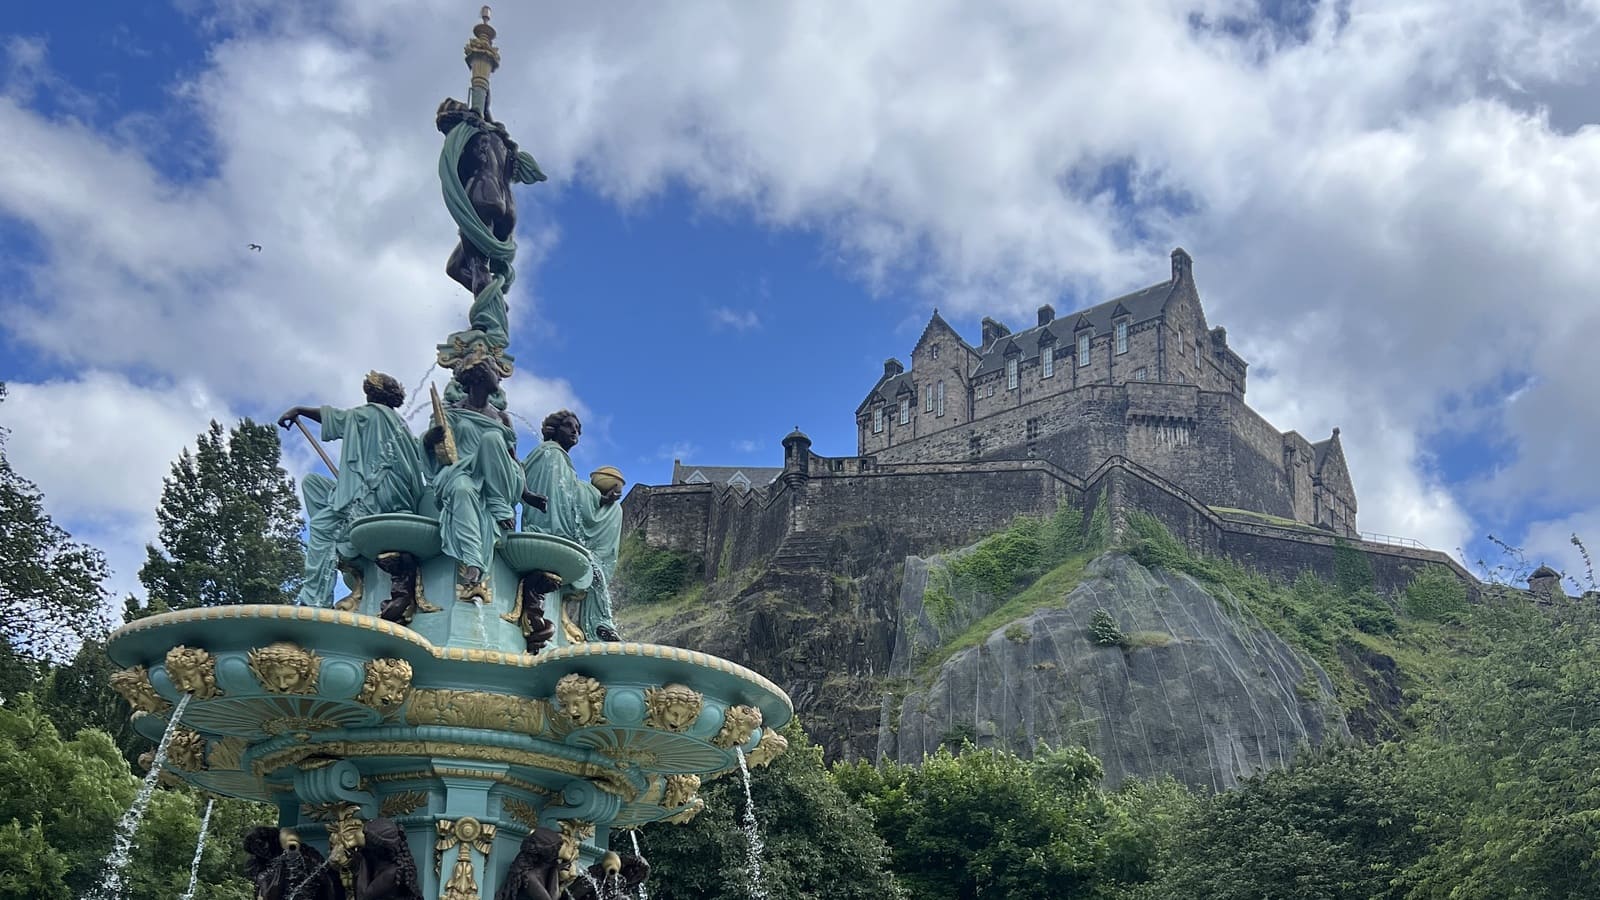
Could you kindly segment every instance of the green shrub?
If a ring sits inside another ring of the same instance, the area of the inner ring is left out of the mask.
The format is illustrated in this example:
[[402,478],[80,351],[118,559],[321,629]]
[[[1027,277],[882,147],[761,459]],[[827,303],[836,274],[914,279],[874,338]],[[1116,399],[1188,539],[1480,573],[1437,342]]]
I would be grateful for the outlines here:
[[619,553],[617,580],[628,600],[641,603],[656,603],[679,595],[700,572],[701,565],[699,557],[691,553],[649,547],[639,532],[633,532],[623,540]]
[[1113,617],[1108,611],[1102,608],[1096,608],[1091,614],[1089,622],[1089,638],[1092,643],[1101,646],[1119,646],[1123,644],[1126,638]]
[[1422,620],[1438,622],[1454,620],[1467,607],[1467,586],[1450,569],[1439,565],[1431,565],[1422,569],[1407,585],[1403,594],[1403,608],[1406,614]]

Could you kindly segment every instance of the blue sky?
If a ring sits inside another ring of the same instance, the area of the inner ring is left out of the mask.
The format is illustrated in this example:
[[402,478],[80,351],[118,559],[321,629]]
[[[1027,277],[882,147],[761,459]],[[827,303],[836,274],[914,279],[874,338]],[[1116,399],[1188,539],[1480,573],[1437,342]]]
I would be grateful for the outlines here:
[[[1044,301],[1063,311],[1164,279],[1171,247],[1189,248],[1208,313],[1252,365],[1249,401],[1280,428],[1319,437],[1338,424],[1355,472],[1362,527],[1476,555],[1490,532],[1570,566],[1569,533],[1600,534],[1600,484],[1589,458],[1600,432],[1592,357],[1600,262],[1588,249],[1600,220],[1600,74],[1592,57],[1600,5],[1416,0],[1337,4],[1151,0],[1090,11],[1052,2],[684,3],[502,4],[495,111],[552,178],[522,192],[511,408],[531,420],[570,404],[586,418],[579,465],[617,464],[634,481],[663,482],[675,456],[706,464],[777,464],[781,435],[799,424],[825,455],[854,452],[853,410],[890,355],[905,356],[934,306],[973,339],[983,314],[1023,324]],[[167,463],[211,416],[268,418],[292,403],[354,403],[361,374],[376,366],[416,385],[468,300],[441,272],[454,238],[434,180],[433,106],[466,90],[459,53],[478,6],[422,0],[320,3],[182,0],[169,3],[22,4],[0,21],[0,369],[12,395],[0,408],[15,466],[40,484],[57,519],[110,554],[117,589],[131,589]],[[286,443],[296,475],[316,464],[307,447]]]

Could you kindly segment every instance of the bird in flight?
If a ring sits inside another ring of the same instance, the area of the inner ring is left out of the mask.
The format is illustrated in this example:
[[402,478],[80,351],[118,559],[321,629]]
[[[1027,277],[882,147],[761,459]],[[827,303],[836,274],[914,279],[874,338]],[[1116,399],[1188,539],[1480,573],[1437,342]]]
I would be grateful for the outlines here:
[[260,244],[252,243],[247,244],[247,249],[258,252],[262,251],[262,247]]

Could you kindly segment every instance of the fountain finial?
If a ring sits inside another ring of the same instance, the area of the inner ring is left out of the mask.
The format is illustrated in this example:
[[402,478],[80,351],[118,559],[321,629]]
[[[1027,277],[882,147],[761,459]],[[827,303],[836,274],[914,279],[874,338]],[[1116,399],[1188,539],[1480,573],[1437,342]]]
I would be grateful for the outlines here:
[[481,113],[486,111],[490,75],[497,69],[500,61],[499,52],[493,42],[497,32],[489,23],[491,15],[491,8],[485,4],[480,11],[481,23],[473,28],[473,38],[464,46],[464,58],[471,72],[471,82],[469,100],[471,108]]

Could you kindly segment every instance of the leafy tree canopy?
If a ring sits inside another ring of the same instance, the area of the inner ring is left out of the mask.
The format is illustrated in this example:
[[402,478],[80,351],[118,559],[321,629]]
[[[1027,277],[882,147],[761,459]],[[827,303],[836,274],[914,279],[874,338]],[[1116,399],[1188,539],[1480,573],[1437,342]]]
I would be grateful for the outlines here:
[[194,451],[184,450],[165,480],[158,510],[159,546],[147,546],[147,560],[138,575],[149,594],[151,611],[220,605],[286,602],[292,598],[304,566],[304,552],[299,537],[301,522],[293,483],[280,465],[280,442],[272,425],[243,420],[228,432],[215,420],[199,437]]

